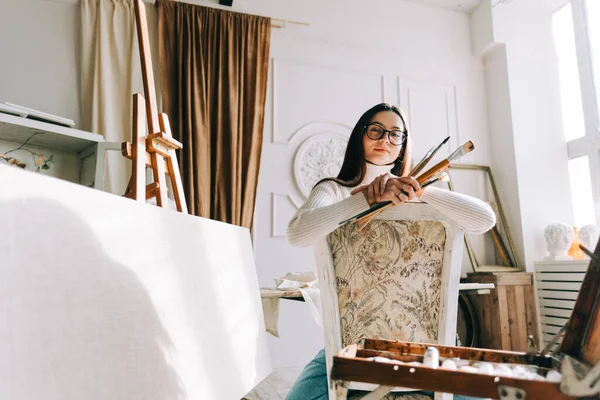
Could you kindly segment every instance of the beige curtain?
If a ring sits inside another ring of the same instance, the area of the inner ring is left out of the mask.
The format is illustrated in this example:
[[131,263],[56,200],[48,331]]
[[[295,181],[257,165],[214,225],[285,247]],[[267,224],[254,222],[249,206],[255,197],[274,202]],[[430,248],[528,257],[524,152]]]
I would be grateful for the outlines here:
[[159,47],[164,111],[169,115],[174,135],[184,146],[179,155],[188,209],[193,214],[251,228],[254,208],[262,142],[270,40],[270,19],[179,2],[158,0]]
[[[124,141],[131,141],[132,97],[134,93],[144,93],[141,74],[141,67],[136,30],[133,0],[81,0],[81,96],[83,119],[83,129],[104,135],[107,141],[120,143]],[[117,150],[106,153],[106,165],[104,177],[104,190],[120,195],[124,194],[131,172],[131,162],[123,157]],[[156,11],[151,7],[147,7],[148,22],[151,39],[151,44],[156,42],[153,37],[156,33]],[[157,76],[158,62],[154,62],[155,76]],[[156,60],[158,51],[154,48],[153,55]],[[161,83],[157,79],[156,86]]]

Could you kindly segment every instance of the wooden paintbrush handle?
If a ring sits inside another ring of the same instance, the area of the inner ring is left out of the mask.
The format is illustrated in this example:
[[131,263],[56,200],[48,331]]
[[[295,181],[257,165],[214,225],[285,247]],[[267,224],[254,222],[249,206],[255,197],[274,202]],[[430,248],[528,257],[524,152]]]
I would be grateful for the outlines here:
[[431,177],[445,169],[449,167],[450,165],[449,161],[446,159],[438,163],[418,177],[416,178],[420,185],[421,185],[430,179]]
[[[392,202],[365,214],[361,216],[355,221],[359,223],[359,231],[365,226],[378,214],[382,212],[386,209],[394,205]],[[423,188],[438,181],[439,177],[432,180],[424,183],[422,187]],[[443,167],[437,172],[440,172],[448,169],[449,164]]]

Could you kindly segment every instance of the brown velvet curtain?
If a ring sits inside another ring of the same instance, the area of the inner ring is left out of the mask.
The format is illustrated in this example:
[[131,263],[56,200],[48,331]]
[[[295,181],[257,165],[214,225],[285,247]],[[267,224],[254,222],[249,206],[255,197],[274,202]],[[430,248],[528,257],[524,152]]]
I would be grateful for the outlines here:
[[170,118],[174,137],[184,145],[178,154],[188,209],[192,214],[250,228],[252,224],[262,144],[270,41],[270,19],[168,0],[158,0],[159,33],[159,52],[161,73],[163,108]]

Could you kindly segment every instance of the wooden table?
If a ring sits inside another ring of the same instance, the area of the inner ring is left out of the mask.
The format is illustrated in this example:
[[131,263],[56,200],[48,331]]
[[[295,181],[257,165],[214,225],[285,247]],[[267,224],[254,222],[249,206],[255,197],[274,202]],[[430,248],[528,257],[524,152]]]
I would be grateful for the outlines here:
[[[299,301],[304,301],[302,294],[299,289],[290,289],[282,290],[274,288],[261,288],[260,290],[262,298],[278,298]],[[471,295],[478,294],[490,294],[490,290],[495,288],[494,283],[459,283],[459,291],[463,294],[467,294]]]
[[[477,347],[479,336],[479,327],[476,321],[473,309],[471,305],[466,302],[466,308],[463,308],[463,315],[462,319],[464,328],[462,331],[461,343],[465,339],[464,345],[471,347]],[[495,287],[493,283],[460,283],[459,286],[460,301],[467,301],[467,295],[473,296],[476,295],[489,295]],[[261,298],[266,299],[283,299],[303,302],[304,299],[299,289],[293,289],[281,290],[274,288],[260,288]],[[460,332],[460,327],[457,326],[457,333],[461,336]],[[460,315],[458,320],[461,321]]]

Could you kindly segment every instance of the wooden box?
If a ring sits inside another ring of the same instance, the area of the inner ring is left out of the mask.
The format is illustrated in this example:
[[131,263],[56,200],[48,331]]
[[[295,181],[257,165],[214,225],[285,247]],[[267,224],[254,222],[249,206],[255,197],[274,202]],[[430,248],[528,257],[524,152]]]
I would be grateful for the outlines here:
[[489,295],[473,296],[469,298],[478,320],[479,330],[479,346],[484,348],[517,351],[527,351],[528,336],[532,335],[538,349],[540,343],[538,332],[538,327],[533,284],[533,274],[525,272],[485,272],[469,274],[466,281],[470,283],[491,283],[496,286]]
[[[422,343],[376,340],[364,340],[359,343],[348,346],[334,356],[330,379],[334,382],[340,399],[345,399],[348,382],[362,382],[380,385],[369,398],[381,398],[395,387],[411,388],[439,393],[450,393],[483,398],[533,400],[561,400],[581,398],[600,399],[600,308],[598,304],[600,297],[600,242],[595,251],[595,258],[590,262],[570,319],[563,329],[564,337],[560,346],[553,351],[551,346],[535,353],[442,346]],[[431,347],[437,348],[441,360],[456,358],[468,363],[471,368],[453,370],[440,367],[427,367],[422,364],[426,350]],[[516,373],[518,364],[523,369],[534,370],[535,375],[527,376]],[[493,367],[492,371],[484,374],[481,362]],[[511,370],[509,374],[499,372],[507,368]]]

